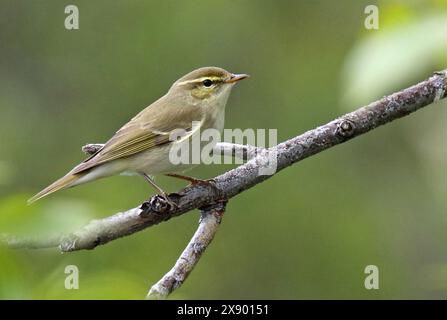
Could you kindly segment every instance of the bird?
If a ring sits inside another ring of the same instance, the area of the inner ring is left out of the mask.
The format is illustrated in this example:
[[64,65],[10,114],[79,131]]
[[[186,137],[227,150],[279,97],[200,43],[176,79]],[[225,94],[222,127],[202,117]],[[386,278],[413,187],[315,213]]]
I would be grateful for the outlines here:
[[[166,94],[144,109],[124,125],[96,152],[76,166],[65,175],[26,201],[30,204],[57,191],[87,183],[98,179],[121,174],[141,175],[151,184],[168,203],[172,204],[167,195],[155,182],[153,177],[160,174],[186,180],[192,183],[202,180],[180,174],[178,174],[198,164],[173,164],[169,157],[170,149],[180,143],[185,143],[192,138],[195,133],[205,129],[214,129],[222,132],[224,127],[225,107],[232,88],[239,81],[250,76],[246,74],[235,74],[218,67],[203,67],[190,72],[174,82]],[[180,129],[184,133],[181,139],[172,139],[171,134]]]

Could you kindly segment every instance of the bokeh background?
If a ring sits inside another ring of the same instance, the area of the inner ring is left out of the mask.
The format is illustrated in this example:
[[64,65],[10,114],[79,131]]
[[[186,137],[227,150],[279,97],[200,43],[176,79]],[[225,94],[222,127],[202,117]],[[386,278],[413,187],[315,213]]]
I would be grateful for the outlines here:
[[[292,137],[371,101],[426,78],[434,71],[447,68],[447,1],[348,1],[209,1],[121,1],[0,0],[0,232],[40,236],[73,230],[90,221],[136,206],[154,193],[139,177],[114,177],[61,192],[28,207],[25,200],[85,158],[79,148],[86,143],[103,142],[140,110],[165,93],[173,81],[198,66],[217,65],[234,72],[246,72],[253,76],[236,87],[227,106],[226,128],[277,128],[279,141]],[[447,298],[447,102],[442,102],[306,160],[231,200],[218,235],[184,285],[170,297],[178,299],[324,299]],[[0,249],[0,297],[6,299],[143,299],[149,287],[169,270],[195,230],[199,216],[195,211],[94,250],[61,255],[56,249],[32,251]],[[64,30],[65,5],[76,4],[80,11],[80,30]],[[380,268],[380,290],[364,289],[365,267],[372,264]],[[364,8],[371,3],[379,6],[379,30],[366,30]],[[80,272],[80,290],[65,290],[66,265],[77,265]],[[207,179],[229,169],[229,164],[195,168],[190,174]],[[157,181],[169,191],[177,191],[184,183],[162,176]]]

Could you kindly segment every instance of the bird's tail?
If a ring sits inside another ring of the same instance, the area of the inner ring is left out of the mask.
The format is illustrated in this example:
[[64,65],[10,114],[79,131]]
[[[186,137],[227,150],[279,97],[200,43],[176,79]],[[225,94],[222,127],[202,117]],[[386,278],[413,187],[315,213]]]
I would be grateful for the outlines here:
[[31,204],[40,199],[59,190],[67,188],[73,185],[78,180],[86,174],[82,172],[75,174],[69,173],[63,177],[59,179],[38,193],[27,201],[28,204]]

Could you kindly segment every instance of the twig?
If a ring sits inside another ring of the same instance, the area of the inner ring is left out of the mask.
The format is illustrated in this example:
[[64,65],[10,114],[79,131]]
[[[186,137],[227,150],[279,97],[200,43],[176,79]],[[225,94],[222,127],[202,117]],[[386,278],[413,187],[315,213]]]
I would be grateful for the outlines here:
[[[154,196],[140,206],[103,219],[93,221],[81,229],[74,232],[58,241],[32,243],[29,238],[22,241],[16,237],[13,241],[2,241],[7,244],[13,243],[13,248],[35,248],[41,246],[46,247],[58,244],[62,252],[86,249],[92,249],[97,246],[144,229],[197,208],[201,208],[220,201],[227,200],[269,178],[281,170],[299,161],[349,140],[389,122],[400,118],[446,97],[447,85],[447,70],[436,73],[428,79],[416,85],[383,98],[364,107],[358,109],[326,124],[304,133],[269,149],[257,149],[256,156],[244,164],[213,179],[213,184],[196,184],[185,188],[177,193],[169,194],[170,199],[176,203],[177,207],[171,207],[160,196]],[[276,165],[274,172],[267,172],[272,163]],[[223,150],[233,150],[224,145]],[[247,151],[247,155],[254,154]]]
[[186,278],[196,265],[205,250],[209,245],[213,239],[221,222],[222,217],[225,211],[226,202],[222,201],[201,209],[201,218],[199,222],[199,226],[189,243],[176,262],[173,268],[167,273],[155,284],[151,288],[147,296],[148,299],[164,299],[173,291],[182,285]]
[[[4,234],[0,236],[0,243],[6,244],[10,248],[18,249],[22,248],[27,249],[33,249],[57,247],[63,252],[67,252],[85,249],[93,249],[97,246],[113,240],[133,233],[140,230],[142,226],[135,222],[142,220],[140,214],[144,214],[143,210],[139,207],[122,212],[103,219],[93,220],[88,224],[82,228],[70,234],[66,235],[55,236],[50,239],[45,238],[41,239],[37,238],[21,237]],[[251,159],[258,153],[262,152],[264,149],[251,146],[227,143],[218,143],[213,150],[214,153],[230,156],[242,156],[242,159]],[[97,144],[88,144],[82,147],[82,151],[90,156],[102,148],[103,144],[95,143]],[[148,202],[154,204],[154,207],[161,211],[166,209],[163,199],[156,196]],[[152,223],[151,219],[147,219],[147,223]],[[148,205],[144,202],[142,206]],[[154,224],[159,223],[154,221]]]
[[[239,158],[243,160],[249,160],[255,157],[256,155],[265,149],[248,145],[235,144],[226,142],[220,142],[215,145],[213,149],[213,153],[219,155],[224,155]],[[82,147],[82,151],[88,155],[92,155],[99,151],[105,144],[88,144]]]
[[[81,229],[62,239],[60,245],[61,251],[70,251],[86,249],[92,249],[97,246],[144,229],[197,208],[202,207],[222,199],[229,199],[274,175],[259,175],[259,169],[265,166],[266,154],[260,154],[244,164],[213,179],[214,186],[199,184],[187,187],[177,193],[170,194],[170,198],[179,206],[175,208],[168,207],[159,196],[154,196],[140,206],[111,216],[103,219],[93,221]],[[277,172],[301,160],[367,132],[389,122],[407,115],[438,100],[445,98],[447,88],[446,71],[436,73],[428,79],[416,85],[381,99],[330,122],[284,142],[267,150],[272,154],[277,153]],[[19,247],[19,242],[17,238],[14,246]],[[28,247],[28,241],[22,247]]]
[[0,234],[0,244],[3,244],[12,249],[26,248],[30,249],[34,249],[53,248],[58,246],[61,240],[61,237],[38,238],[28,237],[21,237],[13,235],[5,234]]
[[244,160],[248,160],[252,159],[261,153],[265,152],[264,148],[257,147],[249,145],[233,144],[234,143],[220,142],[222,143],[217,143],[213,150],[213,154],[219,154],[237,158]]

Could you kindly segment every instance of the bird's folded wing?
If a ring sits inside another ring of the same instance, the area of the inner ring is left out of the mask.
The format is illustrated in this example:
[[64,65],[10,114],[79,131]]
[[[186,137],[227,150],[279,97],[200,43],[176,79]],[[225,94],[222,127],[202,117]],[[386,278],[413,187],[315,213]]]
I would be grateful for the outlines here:
[[72,174],[79,173],[104,163],[136,154],[140,152],[149,150],[155,147],[173,142],[170,135],[177,130],[182,130],[184,139],[193,134],[193,121],[202,121],[202,113],[201,108],[196,106],[187,108],[182,107],[171,101],[165,101],[169,96],[164,96],[134,117],[134,118],[116,132],[114,136],[95,154],[73,169]]
[[[133,126],[130,122],[128,125],[122,128],[95,154],[73,169],[72,173],[76,174],[113,160],[130,156],[153,148],[159,146],[173,142],[171,134],[175,132],[175,136],[182,140],[186,139],[193,134],[194,130],[191,126],[184,128],[165,128],[170,131],[159,131],[151,130],[138,126]],[[183,131],[183,134],[179,134],[175,131],[179,129]]]

